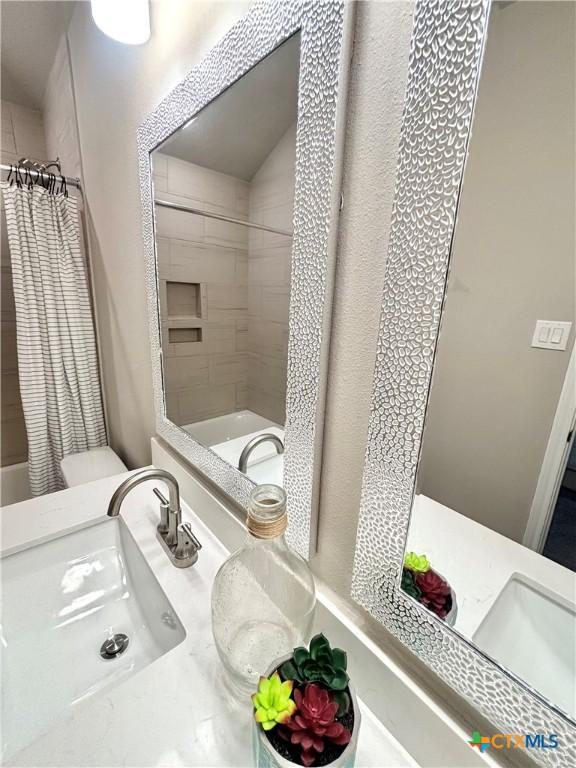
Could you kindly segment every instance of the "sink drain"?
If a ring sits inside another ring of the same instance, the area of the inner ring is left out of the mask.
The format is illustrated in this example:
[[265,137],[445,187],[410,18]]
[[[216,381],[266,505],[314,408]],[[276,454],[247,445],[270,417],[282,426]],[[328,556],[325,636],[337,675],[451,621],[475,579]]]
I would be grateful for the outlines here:
[[117,633],[105,641],[100,648],[100,654],[103,659],[108,660],[114,659],[123,653],[127,648],[129,644],[129,640],[128,636],[122,633]]

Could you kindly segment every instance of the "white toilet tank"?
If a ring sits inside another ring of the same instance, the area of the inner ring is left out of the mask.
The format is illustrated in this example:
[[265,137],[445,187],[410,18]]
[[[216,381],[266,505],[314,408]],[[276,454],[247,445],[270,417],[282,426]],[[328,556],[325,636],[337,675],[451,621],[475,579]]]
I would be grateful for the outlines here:
[[72,487],[128,471],[125,465],[110,447],[106,446],[66,456],[60,462],[61,470],[66,487]]

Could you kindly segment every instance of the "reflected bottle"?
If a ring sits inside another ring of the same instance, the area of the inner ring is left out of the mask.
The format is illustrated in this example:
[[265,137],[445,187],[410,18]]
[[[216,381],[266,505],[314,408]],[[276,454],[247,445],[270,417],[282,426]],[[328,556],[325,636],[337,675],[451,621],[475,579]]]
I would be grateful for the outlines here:
[[256,487],[251,493],[246,524],[248,535],[243,546],[226,560],[216,575],[212,592],[212,626],[215,642],[223,667],[239,695],[256,691],[259,677],[265,673],[274,660],[291,652],[294,647],[307,644],[311,633],[316,597],[313,577],[307,562],[287,545],[284,534],[287,525],[286,494],[282,488],[269,484]]

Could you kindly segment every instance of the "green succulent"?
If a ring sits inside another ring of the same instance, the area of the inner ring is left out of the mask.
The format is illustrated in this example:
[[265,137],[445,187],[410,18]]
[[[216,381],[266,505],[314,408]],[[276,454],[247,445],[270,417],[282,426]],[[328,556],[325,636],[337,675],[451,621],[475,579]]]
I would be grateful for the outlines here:
[[[303,647],[294,648],[293,658],[285,662],[280,669],[282,677],[286,680],[293,680],[301,684],[312,682],[320,682],[328,689],[337,692],[345,691],[348,684],[349,678],[346,672],[347,662],[347,654],[339,648],[331,648],[329,642],[323,634],[317,634],[310,642],[309,650]],[[339,705],[344,707],[344,700]]]
[[293,680],[282,682],[277,671],[268,678],[262,676],[259,681],[258,691],[251,696],[255,711],[254,717],[265,731],[271,730],[278,723],[282,723],[289,719],[296,709],[296,703],[290,698],[293,687]]
[[402,574],[401,589],[407,594],[417,600],[419,600],[421,596],[421,591],[416,584],[415,579],[415,575],[413,571],[405,567],[404,566]]
[[418,555],[412,551],[405,554],[404,562],[404,566],[409,569],[417,573],[426,573],[430,568],[430,563],[425,555]]

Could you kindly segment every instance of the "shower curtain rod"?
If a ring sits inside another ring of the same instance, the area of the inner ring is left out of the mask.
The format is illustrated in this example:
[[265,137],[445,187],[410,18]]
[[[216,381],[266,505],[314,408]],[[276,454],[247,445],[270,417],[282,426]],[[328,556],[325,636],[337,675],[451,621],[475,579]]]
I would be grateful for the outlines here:
[[234,224],[282,235],[292,237],[294,233],[279,229],[260,224],[258,224],[235,218],[187,206],[177,203],[166,201],[159,199],[155,199],[155,205],[181,211],[199,215],[210,218]]
[[[26,172],[27,170],[30,174],[34,174],[34,179],[35,181],[41,178],[47,181],[52,177],[61,178],[56,174],[52,174],[39,171],[33,168],[20,168],[21,172]],[[80,190],[82,189],[80,179],[71,177],[63,176],[67,185],[74,186]],[[9,172],[13,168],[18,169],[18,164],[0,164],[0,170],[4,172]]]

